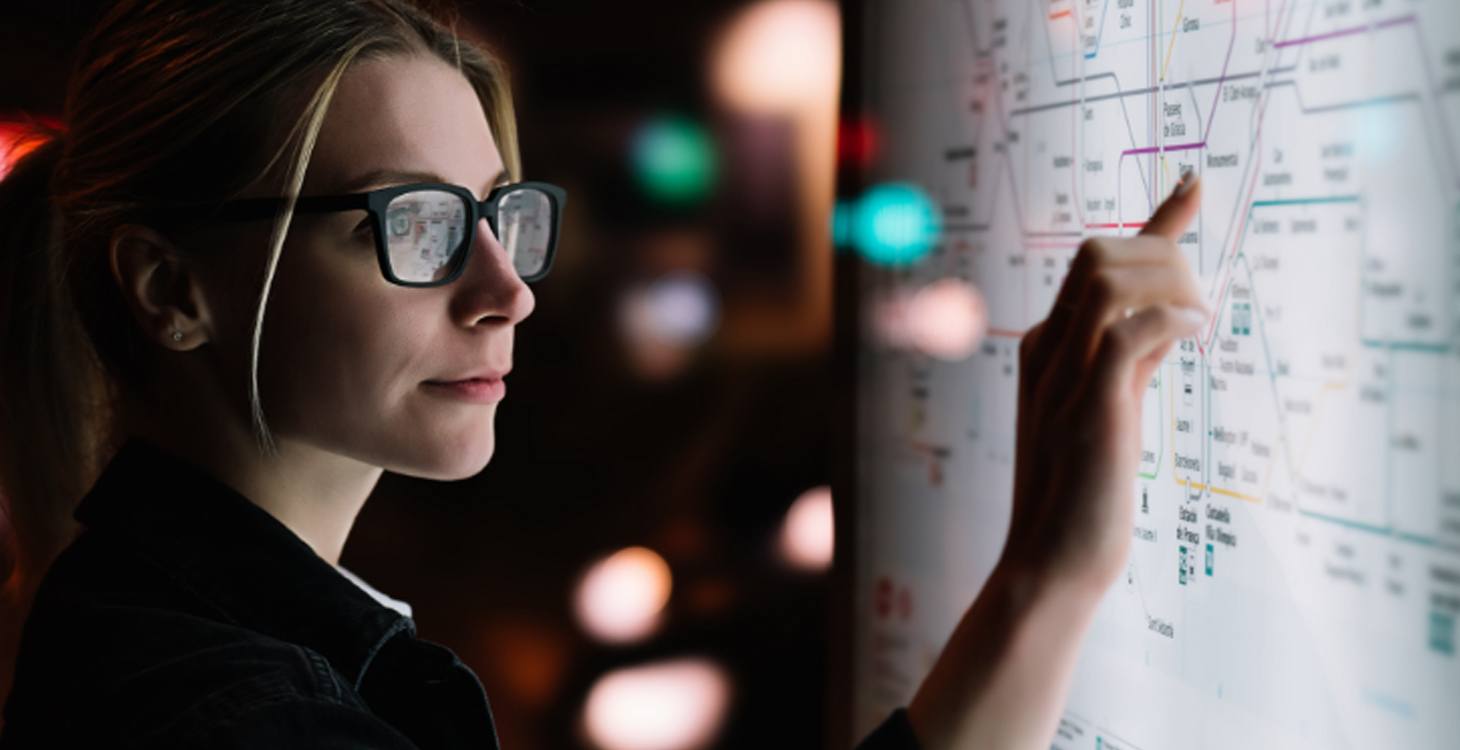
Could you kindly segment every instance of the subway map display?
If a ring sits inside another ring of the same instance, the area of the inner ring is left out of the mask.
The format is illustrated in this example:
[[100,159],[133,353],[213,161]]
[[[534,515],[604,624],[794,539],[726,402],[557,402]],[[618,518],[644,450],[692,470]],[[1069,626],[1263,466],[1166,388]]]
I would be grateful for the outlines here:
[[[1460,4],[1451,0],[872,0],[859,9],[861,98],[880,138],[872,182],[914,184],[935,209],[936,240],[927,255],[907,265],[864,264],[858,286],[865,329],[859,363],[855,731],[859,737],[911,695],[999,555],[1009,518],[1019,337],[1044,316],[1083,237],[1134,234],[1187,168],[1202,176],[1202,210],[1180,242],[1216,315],[1208,329],[1175,347],[1146,389],[1140,475],[1130,487],[1135,520],[1129,566],[1105,597],[1084,644],[1070,698],[1051,746],[1063,749],[1460,747],[1460,118]],[[950,357],[881,333],[901,300],[948,278],[968,283],[981,296],[987,329],[972,354]]]

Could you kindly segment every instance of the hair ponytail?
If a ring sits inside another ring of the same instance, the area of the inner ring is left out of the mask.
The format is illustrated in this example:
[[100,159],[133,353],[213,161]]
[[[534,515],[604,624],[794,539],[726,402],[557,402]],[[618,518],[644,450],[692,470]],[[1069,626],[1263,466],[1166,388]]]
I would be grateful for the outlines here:
[[76,313],[67,283],[58,213],[51,198],[50,183],[62,154],[63,142],[57,134],[30,136],[46,139],[19,160],[9,174],[0,178],[0,679],[0,695],[7,694],[23,619],[45,569],[77,531],[71,509],[99,470],[110,432],[111,399],[94,353]]
[[74,535],[71,507],[94,479],[108,433],[111,402],[96,356],[79,321],[67,283],[58,213],[51,199],[50,183],[64,147],[60,135],[35,133],[31,138],[46,139],[24,156],[0,182],[0,352],[0,533],[3,591],[7,612],[21,609],[50,560]]

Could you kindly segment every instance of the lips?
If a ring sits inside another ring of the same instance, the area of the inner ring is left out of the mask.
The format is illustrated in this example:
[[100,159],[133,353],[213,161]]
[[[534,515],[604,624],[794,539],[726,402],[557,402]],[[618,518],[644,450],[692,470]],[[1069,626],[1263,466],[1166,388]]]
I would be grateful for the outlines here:
[[468,378],[462,380],[442,382],[425,381],[426,391],[475,403],[493,403],[501,400],[505,397],[506,389],[505,382],[501,378],[493,379]]
[[453,378],[429,380],[424,382],[434,384],[457,384],[473,382],[477,382],[500,381],[510,372],[510,368],[505,370],[485,371],[480,371],[476,373]]

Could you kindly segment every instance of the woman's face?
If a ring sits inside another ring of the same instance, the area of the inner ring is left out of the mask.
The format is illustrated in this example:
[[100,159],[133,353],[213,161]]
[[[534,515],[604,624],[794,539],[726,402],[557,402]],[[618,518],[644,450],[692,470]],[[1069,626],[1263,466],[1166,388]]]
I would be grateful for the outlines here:
[[[483,371],[504,371],[511,367],[514,327],[533,310],[534,301],[483,218],[461,276],[447,287],[409,288],[388,283],[379,269],[372,232],[363,211],[295,215],[277,268],[263,326],[259,370],[261,403],[266,420],[278,441],[298,441],[403,474],[442,480],[473,476],[487,464],[493,452],[496,403],[473,402],[449,395],[425,381],[456,380]],[[356,63],[342,78],[322,126],[303,186],[303,195],[341,194],[415,181],[439,181],[467,186],[480,200],[504,177],[504,166],[479,100],[466,78],[449,65],[430,56],[393,57]],[[381,171],[405,174],[362,182],[361,178]]]

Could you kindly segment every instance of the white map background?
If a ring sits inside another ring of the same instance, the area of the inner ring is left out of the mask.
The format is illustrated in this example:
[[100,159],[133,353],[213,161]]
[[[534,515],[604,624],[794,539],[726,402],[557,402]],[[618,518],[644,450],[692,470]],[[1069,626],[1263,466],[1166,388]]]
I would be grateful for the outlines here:
[[1142,475],[1130,491],[1137,518],[1128,572],[1108,593],[1084,647],[1074,688],[1054,745],[1061,748],[1460,747],[1460,664],[1455,651],[1460,604],[1460,57],[1460,4],[1449,0],[873,0],[865,11],[865,98],[883,139],[876,180],[914,182],[941,210],[944,233],[931,255],[910,269],[865,271],[862,288],[869,318],[887,300],[948,276],[971,281],[986,300],[991,330],[976,354],[957,363],[883,346],[869,333],[860,371],[857,736],[909,698],[997,557],[1008,522],[1018,336],[1044,315],[1080,240],[1092,234],[1132,234],[1187,167],[1203,176],[1203,210],[1181,242],[1218,316],[1210,330],[1174,350],[1147,391]]

